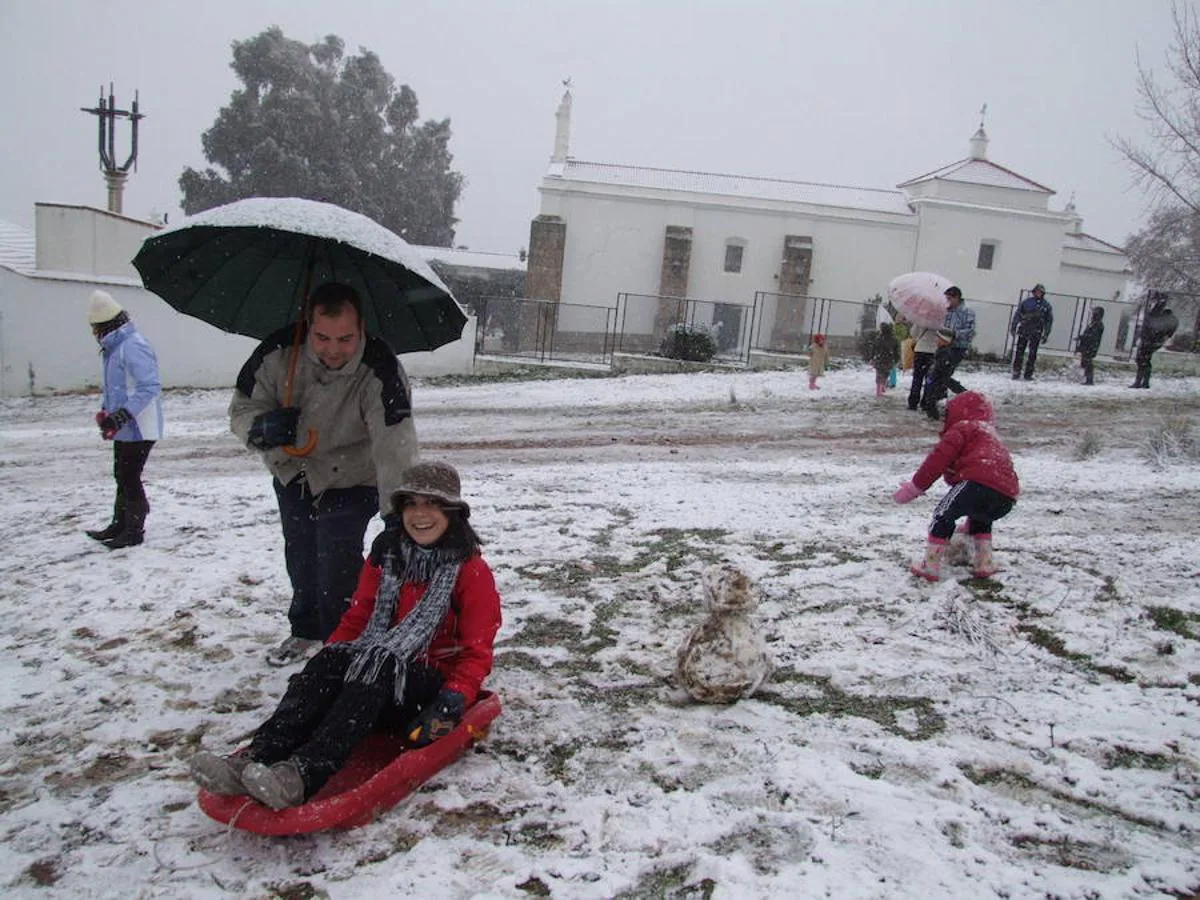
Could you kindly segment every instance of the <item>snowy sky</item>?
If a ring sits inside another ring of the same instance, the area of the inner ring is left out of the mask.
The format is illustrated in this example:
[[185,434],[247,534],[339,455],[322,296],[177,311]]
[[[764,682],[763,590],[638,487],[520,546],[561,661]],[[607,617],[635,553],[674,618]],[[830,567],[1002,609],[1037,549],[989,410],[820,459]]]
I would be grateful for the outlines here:
[[[958,0],[912,0],[903,4],[854,0],[747,0],[620,0],[591,4],[529,0],[497,2],[357,0],[334,4],[312,0],[211,0],[203,5],[143,0],[6,0],[0,7],[0,82],[6,86],[6,138],[0,151],[0,218],[31,226],[34,201],[106,203],[96,152],[96,120],[78,110],[96,105],[100,86],[113,82],[122,108],[139,89],[143,113],[139,171],[128,184],[125,209],[129,214],[179,213],[177,179],[185,165],[203,166],[200,138],[235,88],[229,45],[278,23],[288,37],[311,43],[330,33],[375,51],[393,77],[417,91],[423,118],[452,118],[456,166],[468,179],[459,209],[458,243],[477,249],[512,251],[527,244],[529,219],[537,212],[537,184],[550,154],[562,78],[572,77],[575,96],[571,151],[578,159],[782,177],[885,188],[963,157],[985,101],[992,159],[1058,191],[1051,207],[1061,208],[1073,191],[1088,232],[1118,243],[1139,226],[1144,203],[1108,138],[1145,133],[1135,111],[1136,60],[1163,72],[1172,29],[1169,0],[1011,0],[1002,4]],[[126,156],[128,133],[122,131],[117,156]]]

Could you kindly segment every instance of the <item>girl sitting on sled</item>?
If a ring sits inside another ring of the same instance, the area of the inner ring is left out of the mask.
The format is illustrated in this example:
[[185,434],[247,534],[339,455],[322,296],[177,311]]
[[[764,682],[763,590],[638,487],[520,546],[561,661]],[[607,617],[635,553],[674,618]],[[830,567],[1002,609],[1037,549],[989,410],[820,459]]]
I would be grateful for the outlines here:
[[410,744],[418,748],[450,733],[477,696],[492,665],[494,639],[500,625],[500,601],[491,570],[480,554],[480,540],[469,523],[469,505],[461,499],[459,474],[448,464],[428,461],[407,469],[390,503],[397,519],[375,540],[350,605],[324,647],[290,681],[275,712],[257,729],[248,747],[228,757],[201,751],[188,765],[194,781],[212,794],[248,795],[275,810],[301,805],[345,764],[356,744],[376,727],[401,726]]

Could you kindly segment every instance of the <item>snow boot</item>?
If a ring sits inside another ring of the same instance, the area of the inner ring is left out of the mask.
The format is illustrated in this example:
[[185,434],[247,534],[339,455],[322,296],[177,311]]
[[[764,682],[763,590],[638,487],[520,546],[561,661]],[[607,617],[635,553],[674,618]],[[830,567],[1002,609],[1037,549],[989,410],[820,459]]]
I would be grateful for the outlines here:
[[241,779],[243,771],[252,761],[249,756],[241,755],[222,756],[206,751],[202,751],[191,758],[188,765],[190,774],[194,782],[203,789],[213,794],[225,796],[239,796],[247,793]]
[[974,559],[972,567],[972,576],[978,578],[988,578],[998,572],[999,568],[995,563],[992,550],[992,540],[990,534],[975,534],[974,539]]
[[930,581],[940,581],[940,570],[941,560],[946,550],[947,540],[930,536],[927,541],[927,545],[923,559],[909,568],[913,574]]
[[306,790],[298,764],[294,758],[268,766],[252,761],[242,771],[242,781],[246,793],[259,802],[276,810],[298,806],[304,802]]
[[113,516],[110,523],[102,529],[86,530],[85,534],[91,539],[102,542],[108,541],[114,538],[124,529],[126,512],[124,499],[119,494],[114,504]]
[[149,504],[147,500],[129,502],[126,506],[124,524],[123,528],[113,537],[102,542],[110,549],[119,549],[142,544],[144,539],[144,523],[149,510]]
[[810,374],[808,386],[810,390],[818,390],[817,377]]
[[876,396],[879,397],[884,396],[886,387],[884,382],[876,381]]

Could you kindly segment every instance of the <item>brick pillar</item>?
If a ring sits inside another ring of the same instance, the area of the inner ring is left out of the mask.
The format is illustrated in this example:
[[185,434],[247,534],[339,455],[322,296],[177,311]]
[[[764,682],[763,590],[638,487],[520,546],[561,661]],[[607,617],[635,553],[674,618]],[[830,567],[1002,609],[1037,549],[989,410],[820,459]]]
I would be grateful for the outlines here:
[[683,304],[665,298],[686,298],[692,241],[692,227],[667,225],[665,232],[659,290],[660,298],[655,318],[653,340],[656,346],[665,336],[667,328],[682,319]]
[[779,278],[779,290],[781,294],[796,295],[778,298],[770,345],[775,349],[796,351],[802,349],[805,343],[807,302],[802,298],[807,295],[813,255],[812,238],[807,236],[785,235]]
[[[561,302],[566,234],[566,224],[559,216],[540,215],[532,220],[525,283],[525,297],[533,299]],[[519,345],[515,350],[535,346],[539,338],[548,336],[547,328],[552,326],[556,310],[541,304],[522,304],[519,331]]]

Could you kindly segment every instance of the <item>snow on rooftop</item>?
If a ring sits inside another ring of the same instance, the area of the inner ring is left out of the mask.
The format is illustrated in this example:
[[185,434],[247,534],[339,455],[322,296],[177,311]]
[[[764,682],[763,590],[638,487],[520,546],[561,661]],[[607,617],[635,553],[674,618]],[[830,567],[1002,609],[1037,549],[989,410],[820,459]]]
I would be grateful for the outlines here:
[[899,187],[903,187],[931,180],[942,180],[963,182],[980,185],[1054,194],[1053,190],[988,160],[967,158],[950,164],[932,172],[903,182]]
[[33,275],[36,269],[36,237],[34,231],[4,220],[0,219],[0,265],[24,275]]
[[551,177],[560,177],[565,181],[584,182],[605,185],[707,194],[891,213],[906,216],[912,215],[904,195],[899,191],[798,181],[782,179],[588,162],[568,159],[565,164],[557,164]]
[[457,267],[497,270],[526,270],[526,263],[518,253],[473,250],[462,248],[435,247],[419,245],[412,246],[427,262],[437,261]]

